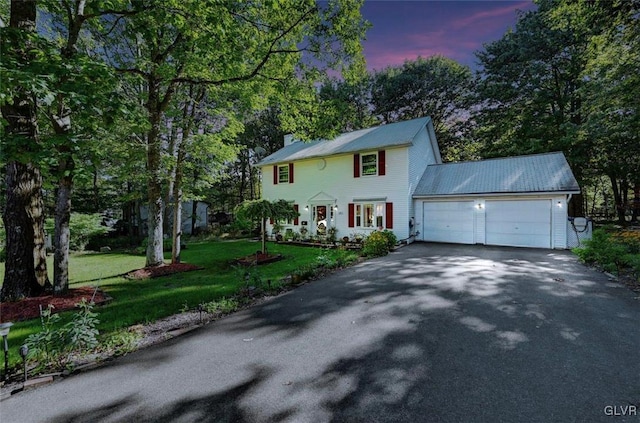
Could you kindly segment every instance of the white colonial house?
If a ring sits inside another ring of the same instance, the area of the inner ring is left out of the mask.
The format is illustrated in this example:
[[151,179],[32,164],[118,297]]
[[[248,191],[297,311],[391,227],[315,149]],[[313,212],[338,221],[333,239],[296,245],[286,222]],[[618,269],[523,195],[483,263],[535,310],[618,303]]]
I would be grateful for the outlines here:
[[567,248],[567,203],[572,195],[581,192],[562,152],[470,162],[443,164],[430,117],[426,117],[345,133],[334,139],[309,142],[293,141],[291,137],[285,137],[285,146],[256,164],[262,171],[263,198],[271,200],[284,199],[292,203],[301,215],[298,219],[278,223],[297,232],[304,226],[310,234],[324,235],[330,227],[337,229],[337,238],[368,233],[382,228],[393,231],[399,240],[444,242],[550,248]]

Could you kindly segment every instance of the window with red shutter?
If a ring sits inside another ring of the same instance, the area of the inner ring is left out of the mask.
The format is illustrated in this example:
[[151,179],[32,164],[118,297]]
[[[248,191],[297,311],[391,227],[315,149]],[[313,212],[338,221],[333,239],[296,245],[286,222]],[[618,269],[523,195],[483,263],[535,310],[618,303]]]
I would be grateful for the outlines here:
[[360,176],[360,155],[356,153],[353,157],[353,172],[354,178],[359,178]]
[[349,203],[348,206],[348,227],[352,228],[353,227],[355,226],[354,222],[355,218],[355,206],[353,203]]
[[388,229],[392,229],[393,227],[393,203],[389,202],[386,203],[385,218],[385,228]]
[[278,166],[276,165],[274,165],[273,168],[273,184],[276,185],[278,184],[279,176]]
[[293,163],[289,163],[289,183],[294,183],[294,165]]
[[379,151],[378,152],[378,175],[383,176],[386,174],[386,157],[385,150],[381,150]]
[[[296,216],[293,222],[294,225],[299,225],[299,215],[297,218]],[[299,206],[298,204],[294,204],[294,208],[297,213],[299,210]]]

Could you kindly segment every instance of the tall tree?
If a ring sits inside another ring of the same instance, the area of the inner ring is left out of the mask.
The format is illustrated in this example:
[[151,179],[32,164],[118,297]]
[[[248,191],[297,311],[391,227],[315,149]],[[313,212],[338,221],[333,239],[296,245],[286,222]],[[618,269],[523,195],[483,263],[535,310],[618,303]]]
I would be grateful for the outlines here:
[[120,72],[135,75],[144,86],[148,124],[146,133],[149,213],[148,226],[149,238],[146,261],[148,267],[162,264],[163,207],[162,196],[162,150],[161,127],[162,118],[179,85],[187,83],[214,86],[249,83],[245,92],[262,92],[266,97],[278,91],[268,87],[283,86],[296,77],[296,70],[311,75],[309,63],[300,62],[303,52],[317,58],[317,63],[336,68],[348,75],[350,69],[363,70],[360,41],[366,28],[359,14],[360,1],[336,0],[321,4],[311,1],[287,1],[274,4],[259,4],[239,2],[208,3],[192,0],[177,2],[167,0],[154,2],[152,8],[121,22],[119,29],[135,47],[129,54],[121,44],[110,51]]
[[3,91],[0,97],[4,131],[3,136],[3,160],[6,164],[5,184],[6,194],[3,218],[7,235],[5,275],[0,297],[3,301],[38,295],[50,287],[46,266],[46,254],[44,246],[44,220],[42,196],[42,176],[37,158],[42,152],[38,137],[37,112],[37,90],[47,84],[33,68],[37,66],[36,53],[39,40],[36,31],[36,1],[11,0],[9,28],[2,28],[2,57],[0,70],[3,82]]
[[[579,182],[583,182],[590,154],[588,146],[579,135],[584,119],[582,88],[584,81],[582,76],[587,62],[587,51],[591,37],[603,30],[609,20],[601,4],[568,1],[538,0],[538,9],[521,14],[514,30],[508,32],[499,40],[485,45],[483,50],[476,54],[482,66],[478,83],[479,100],[475,116],[479,129],[476,134],[482,143],[484,157],[561,151],[565,153]],[[573,201],[571,214],[582,215],[582,201]],[[559,9],[566,5],[571,6],[565,9],[570,14],[559,13]]]
[[474,158],[474,150],[468,145],[460,145],[460,141],[466,139],[461,136],[460,122],[464,122],[468,118],[471,89],[473,78],[469,68],[441,55],[406,61],[401,67],[390,67],[374,74],[371,95],[374,114],[386,123],[428,116],[432,119],[443,157],[449,160]]

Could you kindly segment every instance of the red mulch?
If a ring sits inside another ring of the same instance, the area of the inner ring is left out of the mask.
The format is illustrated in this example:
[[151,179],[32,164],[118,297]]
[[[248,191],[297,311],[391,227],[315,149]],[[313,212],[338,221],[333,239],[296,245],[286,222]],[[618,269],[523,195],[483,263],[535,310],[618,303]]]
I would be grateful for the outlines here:
[[40,313],[39,305],[42,305],[42,309],[46,309],[49,304],[53,305],[53,313],[74,309],[76,304],[84,298],[89,302],[93,298],[94,304],[103,304],[111,299],[100,290],[95,291],[94,287],[82,287],[80,288],[70,289],[66,295],[60,296],[47,295],[43,296],[26,298],[16,302],[10,302],[0,303],[0,322],[14,322],[22,320],[26,320],[39,317]]
[[165,264],[155,267],[147,267],[129,272],[124,276],[130,279],[135,279],[135,280],[152,278],[196,270],[202,270],[203,268],[192,264],[184,263],[176,263],[174,264]]

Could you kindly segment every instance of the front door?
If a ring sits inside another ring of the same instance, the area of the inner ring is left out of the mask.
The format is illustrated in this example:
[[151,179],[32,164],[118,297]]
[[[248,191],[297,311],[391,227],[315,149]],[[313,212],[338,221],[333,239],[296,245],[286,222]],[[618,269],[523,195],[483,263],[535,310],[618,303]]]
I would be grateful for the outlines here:
[[314,220],[316,228],[316,234],[320,236],[325,236],[327,232],[327,206],[323,205],[319,205],[314,207]]

